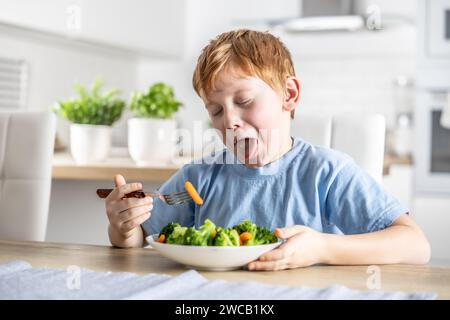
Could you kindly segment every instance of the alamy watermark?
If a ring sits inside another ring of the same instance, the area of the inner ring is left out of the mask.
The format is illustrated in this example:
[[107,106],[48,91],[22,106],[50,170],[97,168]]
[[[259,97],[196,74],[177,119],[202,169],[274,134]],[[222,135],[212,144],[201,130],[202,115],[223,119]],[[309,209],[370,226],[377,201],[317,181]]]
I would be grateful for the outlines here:
[[[273,160],[279,158],[286,150],[286,146],[282,147],[282,137],[278,128],[266,129],[226,129],[225,132],[212,128],[204,129],[202,121],[194,121],[193,130],[179,129],[172,133],[170,137],[167,137],[171,143],[176,143],[177,147],[171,154],[171,162],[177,164],[184,160],[179,156],[182,149],[183,155],[196,155],[192,160],[192,164],[225,164],[229,165],[244,164],[250,166],[259,166],[262,164],[272,163],[270,169],[266,174],[274,174],[278,169],[278,162]],[[229,152],[222,152],[225,147]]]
[[71,265],[67,267],[66,271],[67,275],[66,282],[66,286],[68,290],[80,290],[81,288],[81,268],[75,265]]
[[366,21],[366,25],[367,29],[372,30],[381,30],[382,28],[381,14],[381,10],[379,6],[377,5],[369,5],[366,10],[367,17]]
[[371,265],[370,267],[369,265],[366,271],[367,274],[370,274],[366,281],[366,285],[367,289],[372,290],[380,290],[381,288],[381,269],[379,266],[375,265]]
[[82,10],[81,6],[74,4],[70,5],[66,8],[66,27],[68,31],[69,35],[74,36],[78,35],[82,30]]

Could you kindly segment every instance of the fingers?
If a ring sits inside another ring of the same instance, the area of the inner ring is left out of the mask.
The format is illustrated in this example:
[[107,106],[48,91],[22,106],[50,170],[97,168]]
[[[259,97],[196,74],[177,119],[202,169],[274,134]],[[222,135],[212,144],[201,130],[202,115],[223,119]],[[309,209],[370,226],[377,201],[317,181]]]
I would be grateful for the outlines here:
[[296,243],[293,243],[293,241],[288,241],[283,244],[279,246],[279,247],[264,254],[260,256],[258,260],[261,261],[268,261],[283,260],[288,258],[295,252],[296,248]]
[[272,271],[287,269],[288,267],[286,260],[268,261],[264,262],[256,260],[248,264],[248,269],[253,271],[254,270],[264,270],[268,271],[269,270],[274,270]]
[[143,206],[149,206],[153,207],[153,198],[149,197],[144,197],[146,198],[126,198],[122,200],[112,202],[111,206],[112,206],[111,210],[107,210],[113,213],[121,213],[129,209],[138,207]]
[[143,205],[145,206],[141,206],[127,209],[127,210],[118,214],[117,215],[115,219],[116,223],[120,224],[136,218],[137,217],[145,213],[147,213],[151,211],[153,207],[152,205]]
[[[292,258],[298,248],[299,237],[293,236],[289,240],[284,243],[277,248],[260,256],[258,260],[251,262],[248,266],[249,270],[281,270],[290,268],[291,264]],[[305,230],[302,228],[298,228],[299,231],[301,229],[300,233]]]
[[289,241],[277,248],[259,257],[259,259],[250,263],[248,266],[249,270],[281,270],[289,268],[289,264],[292,256],[295,250],[295,244],[291,244]]
[[123,235],[127,235],[134,229],[144,222],[150,217],[153,206],[153,200],[151,197],[139,198],[123,198],[127,194],[142,189],[142,183],[131,183],[127,184],[123,176],[119,174],[114,177],[115,189],[107,196],[105,203],[107,214],[111,225]]
[[114,201],[108,204],[107,209],[107,215],[110,222],[115,225],[119,224],[126,221],[134,218],[139,215],[143,214],[144,212],[148,212],[152,210],[153,206],[153,200],[150,198],[134,199],[136,198],[131,198],[122,200],[118,201]]
[[118,200],[122,199],[125,195],[134,191],[141,190],[142,188],[142,184],[140,183],[131,183],[127,184],[124,184],[115,188],[108,196],[105,201]]
[[288,254],[285,249],[277,248],[260,256],[258,260],[261,261],[269,261],[280,260],[284,259],[288,257]]
[[114,178],[115,186],[118,187],[122,186],[122,185],[126,184],[126,182],[123,176],[119,174],[116,174]]
[[303,232],[309,229],[309,228],[304,226],[298,225],[294,225],[294,226],[283,228],[279,228],[275,229],[275,235],[279,238],[284,240],[289,238],[295,235]]
[[143,223],[150,217],[151,213],[150,212],[146,212],[132,219],[125,222],[120,225],[119,229],[122,234],[125,234],[131,231],[142,224]]

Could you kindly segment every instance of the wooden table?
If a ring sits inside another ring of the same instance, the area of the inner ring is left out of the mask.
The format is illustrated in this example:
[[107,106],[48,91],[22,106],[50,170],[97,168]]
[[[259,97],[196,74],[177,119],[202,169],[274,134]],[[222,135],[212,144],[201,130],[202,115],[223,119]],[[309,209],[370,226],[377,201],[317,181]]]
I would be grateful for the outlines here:
[[[26,242],[0,241],[0,264],[13,260],[25,260],[35,267],[65,268],[70,265],[75,265],[97,271],[111,271],[132,272],[137,274],[160,273],[176,275],[186,271],[184,267],[165,258],[150,248],[120,249],[104,246],[62,244],[39,242]],[[316,266],[307,268],[271,272],[252,272],[244,270],[225,272],[199,272],[208,279],[222,279],[230,281],[257,281],[270,284],[299,285],[321,288],[336,284],[340,284],[354,289],[367,290],[367,280],[372,274],[368,272],[368,266]],[[450,299],[450,267],[411,266],[407,265],[391,265],[387,266],[380,266],[380,277],[381,290],[413,292],[422,291],[438,293],[440,299]]]

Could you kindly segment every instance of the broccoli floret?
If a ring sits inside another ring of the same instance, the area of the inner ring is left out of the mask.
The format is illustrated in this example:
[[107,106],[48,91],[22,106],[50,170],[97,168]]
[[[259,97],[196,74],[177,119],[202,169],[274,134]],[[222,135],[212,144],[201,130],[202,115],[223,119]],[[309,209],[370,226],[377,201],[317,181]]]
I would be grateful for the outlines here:
[[167,237],[166,242],[166,243],[171,244],[178,244],[183,245],[184,243],[184,238],[187,228],[187,227],[176,226],[175,228],[174,226],[173,232]]
[[214,239],[213,244],[216,246],[239,246],[240,244],[239,239],[239,235],[237,231],[233,229],[222,228],[218,228],[216,237]]
[[202,236],[201,232],[197,230],[196,231],[194,227],[189,227],[186,231],[184,240],[184,244],[186,245],[203,246],[207,246],[208,242],[208,238]]
[[257,227],[255,223],[254,225],[250,220],[244,220],[241,224],[237,225],[236,225],[232,228],[237,231],[240,236],[242,233],[247,232],[251,234],[251,238],[244,243],[242,244],[249,246],[254,244],[255,235],[257,231]]
[[224,228],[218,227],[210,220],[207,218],[197,231],[194,227],[182,227],[179,223],[172,222],[167,225],[161,230],[160,235],[164,234],[167,244],[174,244],[198,246],[209,246],[213,245],[218,246],[240,246],[240,235],[244,232],[249,232],[252,236],[243,244],[248,246],[274,243],[278,241],[277,237],[268,229],[264,227],[258,227],[249,220],[244,220],[241,224],[236,225],[232,228]]
[[203,222],[205,223],[200,227],[200,232],[203,234],[201,235],[207,238],[207,245],[209,246],[213,245],[213,241],[217,233],[216,228],[216,226],[211,220],[207,219]]
[[201,226],[200,225],[199,231],[203,234],[201,235],[207,236],[211,236],[215,230],[216,229],[216,225],[209,219],[207,219],[203,222],[205,223]]
[[240,234],[244,232],[249,232],[253,235],[255,235],[257,228],[256,224],[254,224],[249,220],[244,220],[241,224],[237,225],[236,225],[232,228],[234,229]]
[[228,232],[230,239],[234,246],[238,246],[240,245],[240,241],[239,234],[235,229],[227,229],[229,230]]
[[170,234],[172,234],[173,231],[175,227],[181,227],[181,225],[179,223],[171,222],[165,226],[161,231],[159,235],[164,234],[166,240],[168,238]]
[[274,243],[278,241],[277,237],[268,229],[264,227],[257,227],[257,231],[253,241],[253,245],[258,245]]
[[185,235],[185,244],[188,245],[202,246],[206,246],[211,243],[213,238],[214,238],[216,226],[210,219],[206,219],[203,225],[197,230],[192,227],[188,228]]
[[243,232],[247,232],[251,233],[252,237],[243,244],[249,246],[256,245],[267,244],[274,243],[278,241],[276,236],[268,229],[264,227],[258,227],[249,220],[244,220],[242,223],[233,227],[239,234],[240,236]]
[[216,236],[214,239],[213,244],[216,246],[232,246],[233,244],[227,232],[223,229],[219,229],[217,232]]

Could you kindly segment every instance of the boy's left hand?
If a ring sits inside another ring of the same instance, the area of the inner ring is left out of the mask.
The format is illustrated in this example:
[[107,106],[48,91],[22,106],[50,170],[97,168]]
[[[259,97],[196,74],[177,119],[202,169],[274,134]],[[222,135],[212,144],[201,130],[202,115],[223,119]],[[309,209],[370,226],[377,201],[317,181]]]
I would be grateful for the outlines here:
[[275,249],[262,255],[259,259],[248,264],[248,270],[279,270],[311,266],[311,265],[321,263],[323,259],[326,246],[324,234],[316,231],[308,227],[300,225],[296,225],[291,227],[276,229],[274,234],[279,238],[287,241]]

